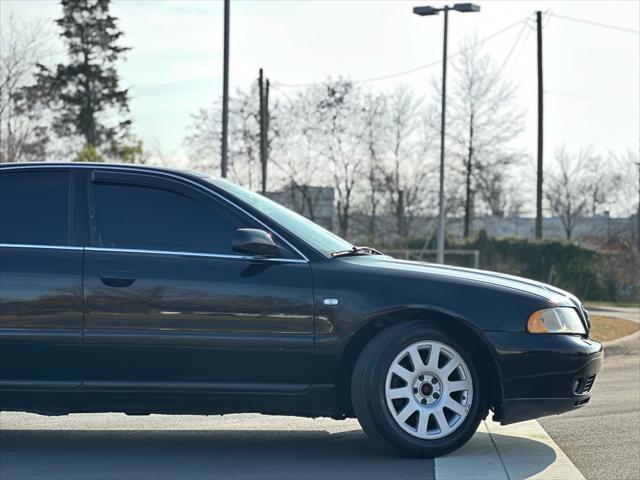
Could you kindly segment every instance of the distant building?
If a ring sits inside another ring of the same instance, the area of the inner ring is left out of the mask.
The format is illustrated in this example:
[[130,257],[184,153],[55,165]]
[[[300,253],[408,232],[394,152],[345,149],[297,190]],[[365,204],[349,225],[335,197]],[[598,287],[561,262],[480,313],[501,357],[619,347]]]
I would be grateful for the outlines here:
[[[335,196],[333,187],[304,186],[289,184],[280,190],[266,193],[269,198],[303,215],[329,230],[337,231],[337,226],[334,221],[336,215]],[[572,232],[572,239],[584,243],[598,244],[608,239],[618,238],[637,242],[638,228],[638,214],[625,218],[611,217],[606,213],[601,215],[579,218]],[[535,217],[504,217],[484,216],[473,219],[471,232],[485,230],[489,237],[504,238],[524,238],[533,239],[535,235]],[[393,215],[379,214],[376,220],[375,236],[385,243],[391,242],[395,239],[396,220]],[[368,215],[354,211],[348,240],[358,243],[367,242],[367,229],[370,223]],[[434,234],[437,223],[435,217],[425,216],[411,218],[410,237],[429,237]],[[543,234],[545,239],[562,240],[566,239],[566,233],[559,217],[545,217],[543,221]],[[459,238],[463,236],[464,219],[460,217],[448,217],[447,222],[447,234]]]
[[[624,218],[615,218],[605,214],[580,218],[576,223],[572,233],[572,239],[578,240],[592,238],[630,237],[633,228],[637,221],[635,216]],[[501,218],[488,216],[474,219],[472,231],[485,230],[490,237],[498,237],[535,238],[535,218],[517,217],[509,217]],[[552,239],[566,239],[565,230],[559,217],[545,217],[543,221],[543,233],[545,238]],[[462,237],[463,231],[463,219],[455,218],[448,221],[447,232],[455,236]]]

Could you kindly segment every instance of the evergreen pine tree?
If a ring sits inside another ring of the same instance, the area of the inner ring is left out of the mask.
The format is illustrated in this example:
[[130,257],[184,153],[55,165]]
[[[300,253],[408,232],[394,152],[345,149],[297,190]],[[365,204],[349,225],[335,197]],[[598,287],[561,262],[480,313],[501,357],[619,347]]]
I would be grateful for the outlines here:
[[95,147],[98,152],[112,156],[118,156],[130,128],[128,89],[121,87],[116,65],[129,48],[118,45],[123,33],[117,28],[117,19],[109,13],[110,0],[61,0],[63,15],[55,22],[62,30],[61,35],[68,49],[68,62],[59,64],[54,70],[38,64],[36,88],[39,94],[51,107],[55,113],[53,128],[60,137],[81,137],[88,148]]

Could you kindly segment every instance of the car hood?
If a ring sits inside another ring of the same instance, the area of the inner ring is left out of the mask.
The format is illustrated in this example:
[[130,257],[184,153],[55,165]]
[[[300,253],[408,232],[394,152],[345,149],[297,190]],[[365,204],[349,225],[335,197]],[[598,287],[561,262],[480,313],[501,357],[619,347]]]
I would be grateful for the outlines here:
[[398,259],[383,255],[370,255],[372,256],[349,257],[354,262],[384,271],[399,273],[404,272],[422,275],[433,280],[454,281],[461,281],[476,283],[480,286],[485,285],[491,285],[528,293],[541,297],[557,305],[567,305],[582,308],[579,299],[570,293],[542,282],[505,274],[489,271]]

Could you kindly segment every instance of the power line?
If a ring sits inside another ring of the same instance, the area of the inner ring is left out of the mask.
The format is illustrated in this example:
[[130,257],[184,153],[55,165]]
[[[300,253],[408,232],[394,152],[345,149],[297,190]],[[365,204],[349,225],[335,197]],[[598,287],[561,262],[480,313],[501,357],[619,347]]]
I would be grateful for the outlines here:
[[[436,61],[409,69],[385,75],[361,79],[355,80],[352,83],[356,84],[367,83],[385,80],[410,74],[441,64],[443,60],[441,59]],[[478,46],[482,45],[488,41],[508,31],[514,27],[526,21],[526,19],[521,19],[508,25],[484,38],[477,42]],[[320,85],[324,82],[315,82],[292,84],[274,81],[271,85],[275,88],[302,88]],[[449,59],[456,57],[464,51],[462,49],[446,57]]]
[[561,15],[551,12],[550,15],[562,19],[567,20],[599,27],[611,29],[628,33],[640,34],[640,30],[637,30],[629,28],[612,25],[578,18]]
[[522,21],[522,27],[519,32],[510,50],[503,61],[497,73],[496,72],[496,77],[499,77],[502,73],[510,59],[516,49],[521,38],[523,33],[527,27],[527,21]]
[[[506,73],[506,77],[509,78],[518,64],[519,59],[527,44],[529,38],[533,30],[532,29],[528,29],[523,39],[520,43],[519,48],[515,55],[510,67]],[[543,27],[544,29],[544,24]]]
[[544,90],[544,95],[550,95],[560,97],[564,97],[572,99],[594,102],[606,103],[609,104],[635,108],[638,103],[638,99],[631,99],[623,101],[616,99],[611,98],[599,97],[589,95],[572,93],[568,92],[556,91]]

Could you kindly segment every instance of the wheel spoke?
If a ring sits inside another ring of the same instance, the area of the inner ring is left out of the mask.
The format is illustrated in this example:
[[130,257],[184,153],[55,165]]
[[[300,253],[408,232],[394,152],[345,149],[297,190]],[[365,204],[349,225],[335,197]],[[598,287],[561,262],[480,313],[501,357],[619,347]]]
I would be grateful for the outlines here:
[[438,369],[438,362],[440,355],[441,349],[440,345],[435,344],[431,346],[429,356],[427,367],[429,370],[434,371]]
[[412,373],[401,365],[396,363],[392,366],[391,370],[394,374],[398,376],[404,380],[408,383],[410,382],[412,377]]
[[457,414],[461,416],[463,416],[466,412],[466,411],[465,407],[450,397],[445,404],[444,406],[448,408]]
[[440,430],[441,434],[447,434],[451,429],[449,426],[445,416],[442,410],[443,409],[437,409],[433,414]]
[[422,360],[418,351],[417,347],[414,347],[409,350],[409,354],[414,368],[414,372],[416,372],[423,369],[424,368],[424,364]]
[[470,386],[470,384],[468,380],[464,380],[460,381],[453,381],[446,383],[447,388],[450,392],[454,392],[468,390]]
[[412,394],[412,388],[408,386],[404,387],[389,389],[388,393],[388,397],[392,400],[400,399],[405,398],[410,398]]
[[460,361],[459,359],[454,357],[440,369],[439,370],[440,374],[443,379],[447,379],[450,374],[460,365]]
[[398,413],[396,417],[399,422],[402,423],[406,422],[406,421],[418,408],[413,402],[409,402],[404,408],[403,410]]
[[431,414],[423,410],[420,410],[419,415],[419,419],[417,425],[417,433],[421,435],[426,435],[428,422],[430,415]]

